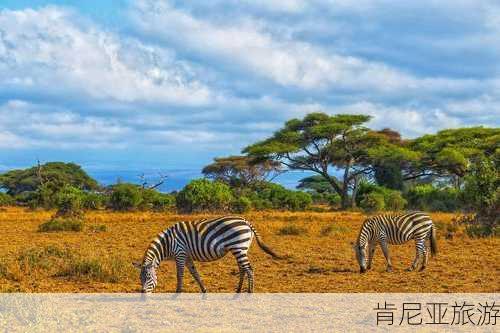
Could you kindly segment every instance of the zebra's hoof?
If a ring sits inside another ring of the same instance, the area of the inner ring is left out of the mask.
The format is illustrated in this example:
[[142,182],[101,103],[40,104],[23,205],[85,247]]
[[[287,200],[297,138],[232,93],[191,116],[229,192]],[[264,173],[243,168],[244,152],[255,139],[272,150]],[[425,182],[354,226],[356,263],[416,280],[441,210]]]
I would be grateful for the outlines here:
[[386,272],[392,272],[393,270],[393,268],[391,267],[387,267]]
[[419,273],[420,272],[424,271],[426,267],[422,267],[419,269]]
[[410,268],[407,268],[406,271],[409,272],[413,271],[414,270],[411,266]]

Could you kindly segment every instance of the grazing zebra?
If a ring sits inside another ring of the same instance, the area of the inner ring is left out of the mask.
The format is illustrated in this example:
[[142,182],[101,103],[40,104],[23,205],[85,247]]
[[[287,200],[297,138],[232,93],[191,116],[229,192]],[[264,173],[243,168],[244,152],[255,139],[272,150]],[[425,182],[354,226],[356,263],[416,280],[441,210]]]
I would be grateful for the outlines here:
[[253,271],[247,255],[254,234],[260,248],[274,258],[280,257],[264,244],[260,236],[252,225],[241,217],[225,216],[212,219],[207,219],[191,222],[179,222],[160,233],[151,243],[145,253],[142,263],[134,263],[134,265],[141,270],[140,276],[143,293],[148,293],[153,291],[157,284],[156,269],[162,260],[174,260],[176,264],[177,276],[177,287],[176,292],[182,292],[184,268],[186,266],[204,294],[206,290],[194,265],[194,261],[213,261],[223,257],[227,252],[231,252],[235,257],[239,268],[239,282],[235,292],[241,292],[243,281],[246,273],[248,280],[248,292],[253,292]]
[[[423,262],[420,271],[424,270],[427,264],[428,258],[428,251],[425,243],[428,238],[430,241],[431,252],[433,256],[437,253],[437,246],[435,228],[431,219],[427,214],[419,212],[411,212],[411,213],[396,215],[377,215],[366,219],[361,228],[357,241],[353,246],[355,251],[357,260],[360,266],[360,272],[363,273],[368,269],[370,269],[376,245],[379,243],[381,247],[387,263],[387,272],[392,271],[392,265],[389,254],[388,244],[402,244],[412,239],[415,239],[416,249],[416,257],[408,271],[416,269],[421,256],[423,256]],[[365,263],[368,252],[368,264]]]

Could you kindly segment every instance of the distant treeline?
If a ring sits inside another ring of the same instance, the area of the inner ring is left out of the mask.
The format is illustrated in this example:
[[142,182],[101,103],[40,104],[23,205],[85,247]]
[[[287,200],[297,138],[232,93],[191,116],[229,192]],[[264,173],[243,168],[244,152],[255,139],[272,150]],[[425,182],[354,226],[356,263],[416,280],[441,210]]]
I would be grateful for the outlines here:
[[[388,210],[462,211],[476,213],[476,219],[487,221],[490,230],[497,228],[500,209],[499,200],[500,129],[480,127],[450,129],[412,139],[405,139],[393,129],[373,130],[364,125],[371,117],[363,115],[329,115],[322,113],[310,113],[302,119],[291,119],[270,137],[246,147],[242,155],[215,158],[213,163],[202,168],[205,178],[193,180],[180,191],[167,194],[158,192],[154,186],[120,183],[105,187],[101,186],[76,164],[53,162],[23,170],[13,170],[0,175],[0,205],[16,204],[32,207],[56,208],[69,200],[82,209],[143,210],[176,210],[180,212],[223,211],[241,212],[265,209],[304,210],[327,205],[335,209],[361,209],[372,212]],[[279,174],[289,170],[305,170],[316,174],[300,180],[297,191],[289,190],[271,181]],[[339,178],[333,174],[343,174]]]

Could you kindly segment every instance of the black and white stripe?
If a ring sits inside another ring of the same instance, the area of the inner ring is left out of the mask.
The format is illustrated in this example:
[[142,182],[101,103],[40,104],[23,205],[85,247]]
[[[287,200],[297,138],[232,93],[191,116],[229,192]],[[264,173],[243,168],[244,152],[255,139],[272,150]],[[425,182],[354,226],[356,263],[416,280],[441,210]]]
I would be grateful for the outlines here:
[[[415,270],[421,257],[423,257],[423,261],[420,270],[424,270],[428,261],[428,252],[425,240],[429,239],[432,256],[437,253],[437,245],[436,241],[435,228],[431,219],[427,214],[420,212],[411,212],[411,213],[396,215],[377,215],[366,219],[362,226],[356,243],[354,246],[361,273],[370,269],[376,245],[380,244],[387,263],[387,271],[392,271],[392,265],[389,254],[388,244],[402,244],[413,239],[416,245],[416,256],[411,266],[408,270]],[[368,253],[368,264],[366,265],[367,251]]]
[[273,251],[264,244],[254,227],[247,221],[239,217],[226,216],[218,218],[201,220],[192,222],[179,222],[159,234],[152,242],[146,252],[142,263],[135,265],[141,268],[142,292],[152,292],[157,285],[156,270],[162,260],[172,260],[176,261],[177,277],[177,292],[182,292],[184,269],[186,265],[203,292],[207,292],[194,265],[194,261],[213,261],[221,258],[230,251],[235,257],[239,268],[239,281],[236,291],[241,292],[244,276],[247,275],[248,281],[248,292],[253,292],[253,272],[247,254],[254,236],[259,246],[267,253],[275,258],[279,258]]

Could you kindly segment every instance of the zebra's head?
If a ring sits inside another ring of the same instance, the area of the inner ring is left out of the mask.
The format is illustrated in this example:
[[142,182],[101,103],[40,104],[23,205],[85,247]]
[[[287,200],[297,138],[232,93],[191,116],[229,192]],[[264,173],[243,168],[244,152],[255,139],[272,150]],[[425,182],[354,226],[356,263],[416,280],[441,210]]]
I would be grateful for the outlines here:
[[133,263],[133,264],[136,268],[140,269],[140,277],[142,289],[141,289],[143,293],[152,293],[155,288],[157,284],[157,278],[155,266],[151,263]]
[[362,273],[366,272],[366,251],[367,245],[363,246],[358,243],[360,242],[357,242],[353,244],[353,248],[355,252],[356,256],[356,258],[360,267],[360,273]]

